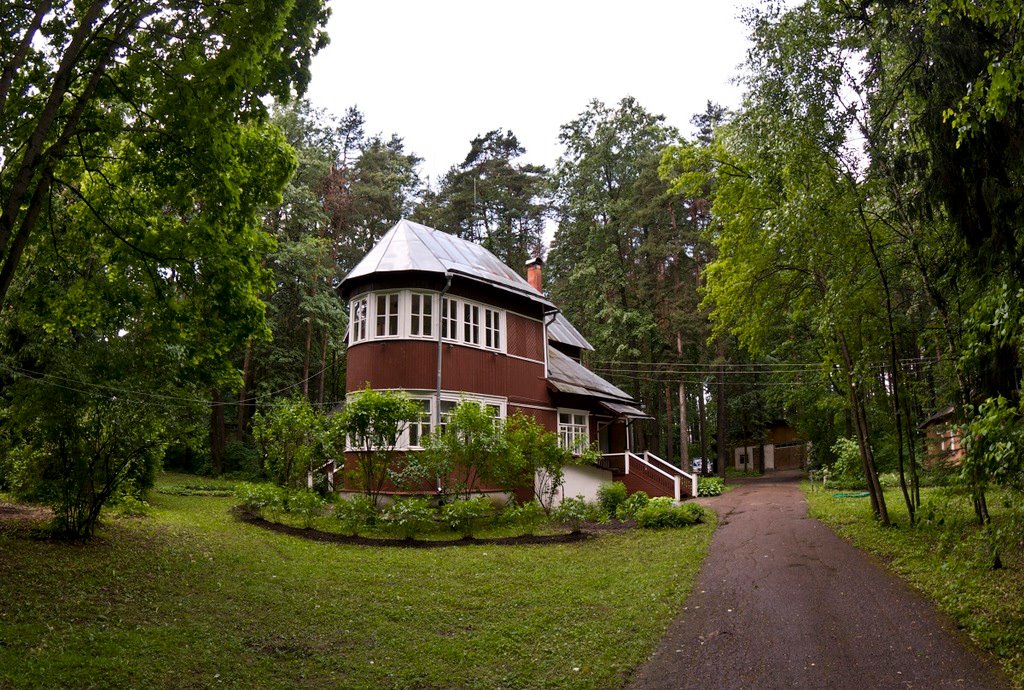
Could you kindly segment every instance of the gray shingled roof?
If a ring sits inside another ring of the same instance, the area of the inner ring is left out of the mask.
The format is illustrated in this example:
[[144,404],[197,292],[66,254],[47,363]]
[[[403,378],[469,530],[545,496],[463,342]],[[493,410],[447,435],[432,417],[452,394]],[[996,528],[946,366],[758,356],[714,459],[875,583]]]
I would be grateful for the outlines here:
[[547,327],[547,334],[549,340],[580,348],[589,351],[594,351],[593,347],[565,317],[559,312]]
[[393,272],[418,272],[440,274],[450,273],[490,284],[497,288],[523,296],[554,309],[554,305],[517,273],[482,246],[404,219],[387,232],[373,248],[341,282],[342,289],[353,280],[374,274]]
[[548,346],[548,379],[557,390],[561,392],[603,398],[614,401],[618,401],[629,404],[636,403],[631,396],[554,348]]

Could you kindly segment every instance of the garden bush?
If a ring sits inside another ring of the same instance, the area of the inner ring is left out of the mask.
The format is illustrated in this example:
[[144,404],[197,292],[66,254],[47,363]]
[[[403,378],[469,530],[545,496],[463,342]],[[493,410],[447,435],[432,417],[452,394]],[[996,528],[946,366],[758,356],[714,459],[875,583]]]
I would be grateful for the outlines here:
[[118,515],[126,517],[141,517],[149,515],[152,511],[149,503],[143,499],[137,491],[128,490],[122,492],[117,498],[112,500],[108,505],[112,512]]
[[441,517],[445,524],[453,531],[464,537],[472,536],[489,522],[494,517],[494,506],[490,500],[481,496],[466,500],[460,500],[444,505],[441,510]]
[[374,525],[377,521],[378,513],[372,498],[364,494],[341,500],[334,506],[334,515],[344,533],[350,535],[356,535],[362,528]]
[[681,505],[675,505],[672,500],[666,497],[658,497],[649,501],[647,505],[637,511],[636,518],[638,525],[644,528],[667,528],[682,527],[697,524],[707,520],[707,511],[693,502]]
[[235,494],[238,506],[246,510],[262,516],[266,518],[276,512],[284,508],[284,492],[280,487],[267,483],[257,484],[245,482],[236,485]]
[[381,521],[399,535],[406,539],[412,539],[416,536],[433,530],[436,526],[435,518],[436,512],[434,508],[426,498],[408,498],[393,503],[384,510],[381,516]]
[[620,520],[626,520],[633,519],[638,511],[642,508],[647,505],[650,500],[649,496],[643,491],[637,491],[631,495],[624,501],[620,503],[616,511],[616,517]]
[[320,495],[305,489],[298,489],[286,493],[286,510],[289,514],[298,516],[302,519],[303,525],[307,529],[312,528],[315,519],[323,515],[325,511],[327,503]]
[[687,502],[678,507],[689,514],[693,520],[693,524],[699,524],[708,522],[712,512],[708,509],[698,504],[690,502]]
[[547,517],[543,507],[538,501],[534,500],[520,505],[510,504],[501,512],[500,519],[502,523],[516,528],[526,534],[534,534]]
[[613,482],[603,483],[599,486],[597,494],[598,498],[598,503],[608,516],[615,516],[619,505],[623,503],[628,497],[628,489],[623,482]]
[[582,524],[590,519],[591,514],[591,510],[583,496],[577,496],[570,498],[565,498],[557,508],[553,511],[553,518],[558,522],[570,528],[571,533],[577,533],[581,531]]
[[259,450],[247,444],[236,441],[226,443],[224,450],[224,474],[233,478],[258,478],[261,474],[262,470]]
[[724,479],[717,477],[698,477],[698,496],[717,496],[722,494],[724,490]]

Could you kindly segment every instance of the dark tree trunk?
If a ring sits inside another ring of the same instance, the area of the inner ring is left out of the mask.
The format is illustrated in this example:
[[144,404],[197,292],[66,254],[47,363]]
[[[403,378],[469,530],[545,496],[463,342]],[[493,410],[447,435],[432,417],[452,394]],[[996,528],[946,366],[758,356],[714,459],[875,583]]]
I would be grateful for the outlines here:
[[889,353],[891,398],[897,444],[897,461],[900,487],[907,506],[909,521],[912,526],[916,521],[915,506],[906,482],[902,416],[903,410],[900,399],[901,373],[899,368],[891,292],[888,277],[875,246],[874,236],[861,208],[861,217],[863,221],[870,250],[882,284],[885,299]]
[[307,324],[303,370],[303,382],[302,387],[303,393],[303,397],[309,400],[310,356],[311,358],[312,329],[312,320],[308,320]]
[[248,398],[250,391],[252,374],[251,359],[252,350],[251,341],[246,344],[245,353],[243,359],[242,377],[243,383],[239,393],[238,404],[236,436],[236,441],[241,442],[244,440],[248,425]]
[[701,382],[697,400],[698,404],[698,426],[699,440],[703,465],[702,470],[702,474],[707,475],[711,474],[706,430],[707,426],[707,420],[705,398],[705,384]]
[[[690,471],[689,446],[689,433],[687,417],[687,405],[685,383],[681,377],[678,384],[680,439],[679,437],[680,449],[680,467],[686,471]],[[682,336],[680,332],[677,332],[677,353],[682,360]]]
[[318,405],[322,406],[325,399],[325,388],[327,372],[328,331],[325,327],[321,343],[322,347],[319,377],[319,383],[317,401]]
[[871,498],[872,510],[882,525],[888,526],[890,522],[885,501],[878,478],[871,445],[869,427],[863,404],[862,394],[858,386],[854,373],[852,361],[844,334],[840,332],[839,337],[847,380],[851,411],[853,418],[862,463]]
[[665,423],[665,439],[666,461],[673,462],[674,454],[674,436],[672,428],[674,415],[673,416],[672,398],[670,386],[666,381],[664,386],[665,408],[666,412]]
[[219,390],[213,389],[212,393],[210,431],[210,443],[211,463],[215,474],[219,476],[224,473],[224,461],[226,438],[224,404]]
[[725,362],[727,351],[727,346],[724,336],[717,343],[717,355],[719,362],[717,380],[717,432],[716,436],[717,454],[717,467],[718,475],[724,478],[728,459],[728,450],[726,407]]

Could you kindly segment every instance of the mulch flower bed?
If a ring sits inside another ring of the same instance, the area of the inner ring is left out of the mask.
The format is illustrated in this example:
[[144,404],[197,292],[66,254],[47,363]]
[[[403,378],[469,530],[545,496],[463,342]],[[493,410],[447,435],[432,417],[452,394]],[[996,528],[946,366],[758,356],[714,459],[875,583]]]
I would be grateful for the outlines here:
[[550,535],[524,535],[512,537],[484,538],[467,537],[459,539],[439,540],[428,540],[350,536],[313,529],[301,528],[268,521],[252,512],[237,508],[232,511],[238,519],[245,523],[271,531],[314,541],[353,545],[410,548],[433,548],[459,546],[496,545],[560,544],[581,542],[592,538],[597,533],[632,529],[632,521],[600,524],[587,524],[581,532]]

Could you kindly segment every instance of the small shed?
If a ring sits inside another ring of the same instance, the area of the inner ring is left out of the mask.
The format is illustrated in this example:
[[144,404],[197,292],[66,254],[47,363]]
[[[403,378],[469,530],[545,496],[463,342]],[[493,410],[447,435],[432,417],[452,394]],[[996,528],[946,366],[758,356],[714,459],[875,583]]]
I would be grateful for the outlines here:
[[784,420],[776,420],[766,424],[763,444],[759,441],[751,441],[738,445],[733,449],[734,459],[734,467],[739,470],[767,471],[778,470],[800,469],[805,466],[808,455],[808,442],[792,427]]
[[922,462],[926,468],[931,468],[941,465],[957,465],[961,463],[963,456],[962,440],[959,432],[953,424],[955,407],[951,405],[940,410],[920,423],[918,427],[924,434],[925,454]]

